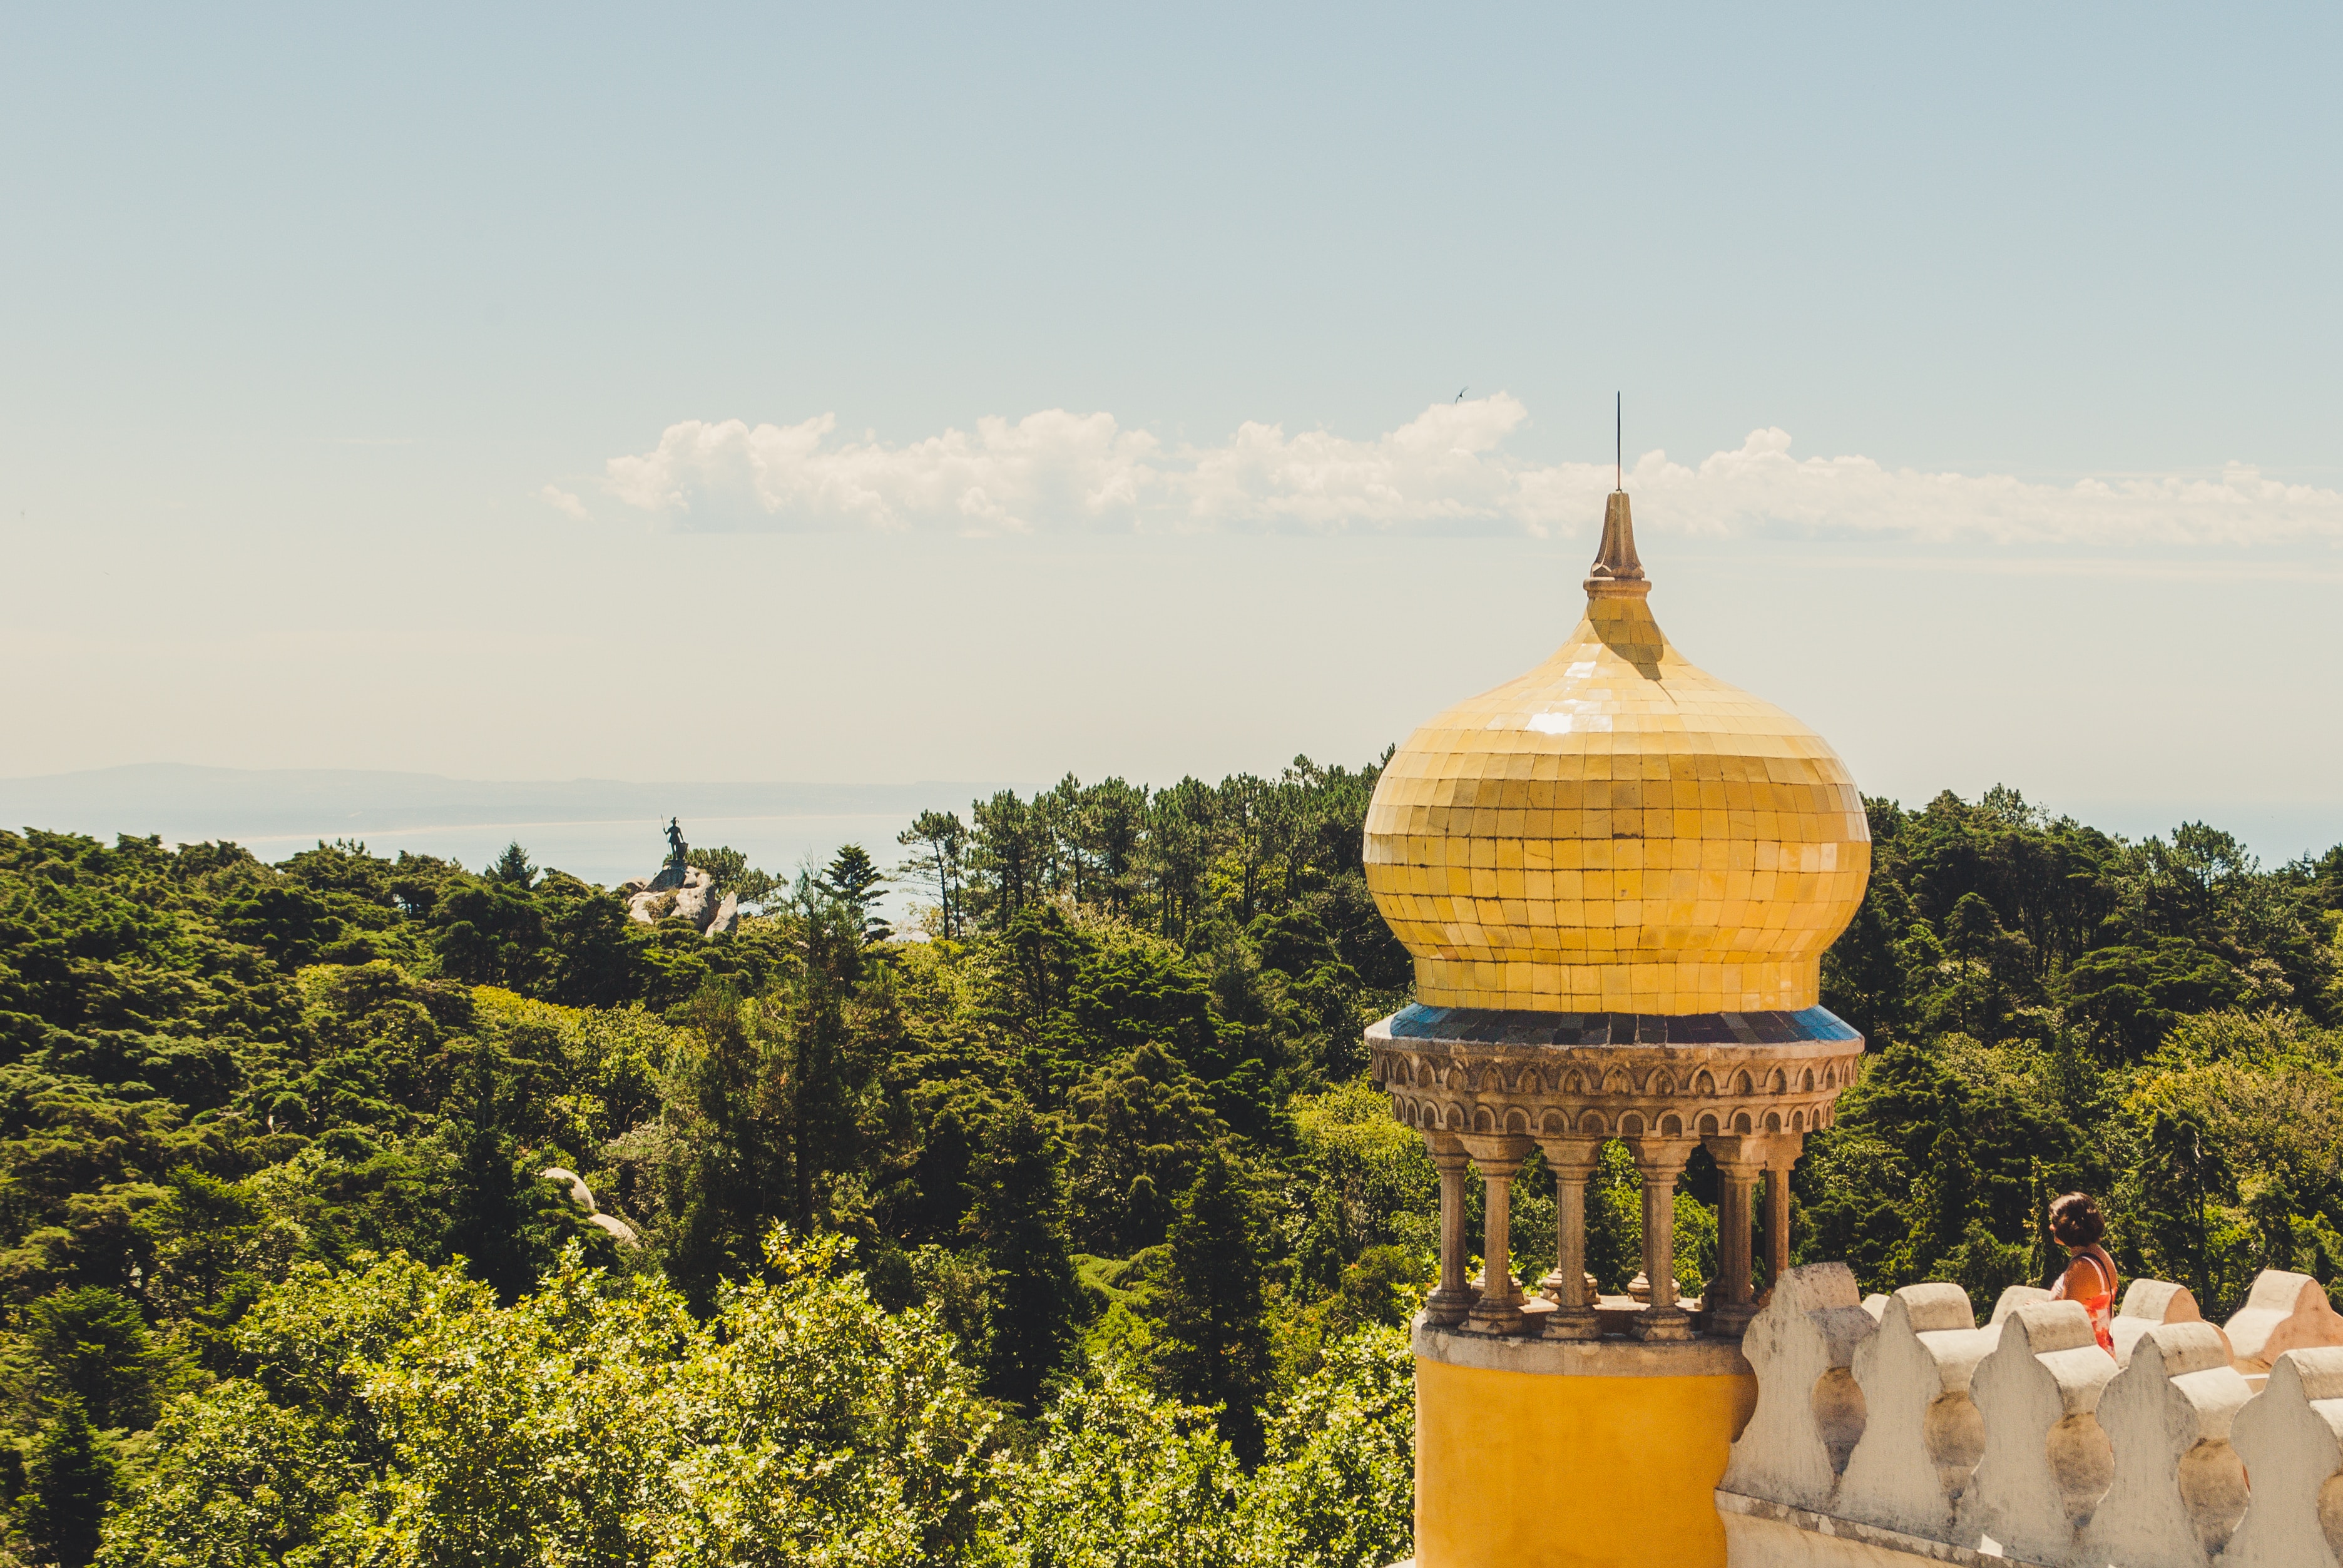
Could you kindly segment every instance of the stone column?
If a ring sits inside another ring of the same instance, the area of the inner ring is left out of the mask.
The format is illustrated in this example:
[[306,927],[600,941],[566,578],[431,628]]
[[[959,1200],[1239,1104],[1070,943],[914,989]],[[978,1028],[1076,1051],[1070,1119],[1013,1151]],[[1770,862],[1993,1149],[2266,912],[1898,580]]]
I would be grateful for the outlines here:
[[1556,1303],[1557,1310],[1546,1320],[1543,1332],[1550,1338],[1587,1339],[1600,1337],[1594,1302],[1590,1299],[1584,1281],[1585,1190],[1599,1161],[1601,1140],[1572,1138],[1541,1138],[1538,1142],[1555,1175],[1557,1208],[1557,1259],[1554,1270],[1541,1282],[1541,1292]]
[[1475,1298],[1466,1270],[1465,1180],[1472,1161],[1453,1133],[1427,1130],[1423,1134],[1441,1182],[1440,1268],[1438,1283],[1426,1300],[1425,1312],[1433,1322],[1452,1327],[1463,1322]]
[[1790,1267],[1790,1178],[1793,1166],[1802,1151],[1804,1133],[1785,1132],[1767,1135],[1765,1154],[1768,1246],[1768,1295]]
[[1753,1189],[1765,1171],[1765,1151],[1757,1140],[1738,1136],[1710,1136],[1702,1141],[1718,1167],[1720,1178],[1718,1211],[1719,1240],[1717,1277],[1704,1305],[1707,1332],[1719,1337],[1738,1338],[1755,1313],[1752,1256]]
[[1511,1271],[1509,1223],[1510,1184],[1533,1144],[1527,1137],[1518,1135],[1462,1134],[1461,1141],[1484,1181],[1483,1282],[1481,1294],[1469,1314],[1468,1327],[1485,1332],[1513,1333],[1523,1328],[1523,1296]]
[[1643,1268],[1650,1286],[1650,1304],[1632,1322],[1628,1332],[1635,1338],[1649,1341],[1684,1341],[1694,1337],[1690,1315],[1677,1305],[1673,1254],[1673,1208],[1675,1185],[1696,1140],[1681,1137],[1641,1136],[1627,1139],[1643,1181]]

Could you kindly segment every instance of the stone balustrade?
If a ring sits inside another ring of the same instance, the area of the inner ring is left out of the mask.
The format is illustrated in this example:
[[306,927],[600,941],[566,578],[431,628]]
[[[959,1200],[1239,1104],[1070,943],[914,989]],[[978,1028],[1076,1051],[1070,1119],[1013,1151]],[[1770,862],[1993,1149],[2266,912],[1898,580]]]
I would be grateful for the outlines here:
[[2343,1324],[2316,1281],[2268,1271],[2227,1326],[2205,1322],[2191,1292],[2164,1281],[2133,1281],[2114,1322],[2115,1353],[2099,1347],[2083,1307],[2014,1286],[1980,1327],[1960,1286],[1931,1282],[1863,1300],[1844,1264],[1818,1264],[1789,1271],[1746,1330],[1741,1347],[1758,1381],[1758,1398],[1716,1494],[1733,1568],[1886,1568],[1922,1563],[2052,1568],[2343,1568]]

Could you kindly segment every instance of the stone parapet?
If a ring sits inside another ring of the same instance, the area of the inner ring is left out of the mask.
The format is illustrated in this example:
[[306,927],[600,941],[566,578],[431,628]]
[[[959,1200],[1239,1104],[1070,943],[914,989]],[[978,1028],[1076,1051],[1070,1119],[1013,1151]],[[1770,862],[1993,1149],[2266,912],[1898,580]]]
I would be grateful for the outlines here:
[[1413,1328],[1413,1349],[1416,1359],[1451,1366],[1546,1376],[1615,1377],[1751,1377],[1753,1369],[1737,1343],[1728,1340],[1699,1339],[1683,1342],[1649,1342],[1620,1338],[1574,1341],[1524,1338],[1445,1328],[1419,1314]]
[[2027,1563],[2061,1568],[2343,1568],[2343,1322],[2304,1276],[2267,1272],[2226,1329],[2201,1321],[2189,1293],[2165,1282],[2137,1281],[2124,1297],[2111,1352],[2100,1347],[2081,1306],[2014,1286],[1980,1327],[1958,1286],[1926,1283],[1864,1301],[1843,1264],[1791,1270],[1749,1326],[1741,1348],[1757,1377],[1758,1402],[1716,1494],[1733,1568],[1806,1568],[1812,1564]]
[[1785,1503],[1745,1496],[1720,1487],[1715,1497],[1726,1534],[1729,1568],[1911,1568],[1916,1564],[1950,1564],[1959,1568],[2048,1568],[1996,1552],[1960,1546]]

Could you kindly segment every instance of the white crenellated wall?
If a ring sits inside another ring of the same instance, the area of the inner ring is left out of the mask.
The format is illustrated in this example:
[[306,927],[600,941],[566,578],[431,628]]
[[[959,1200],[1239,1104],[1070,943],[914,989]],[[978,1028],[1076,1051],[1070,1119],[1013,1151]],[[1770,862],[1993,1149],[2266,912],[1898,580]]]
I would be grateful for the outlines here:
[[2226,1328],[2205,1322],[2190,1292],[2163,1281],[2133,1282],[2114,1323],[2115,1353],[2099,1348],[2084,1309],[2029,1287],[2012,1287],[1980,1328],[1959,1286],[1925,1283],[1865,1301],[1844,1264],[1791,1270],[1748,1330],[1742,1347],[1759,1381],[1757,1408],[1735,1445],[1717,1497],[1733,1568],[1892,1568],[1921,1563],[2052,1568],[2343,1568],[2343,1324],[2315,1280],[2267,1271]]

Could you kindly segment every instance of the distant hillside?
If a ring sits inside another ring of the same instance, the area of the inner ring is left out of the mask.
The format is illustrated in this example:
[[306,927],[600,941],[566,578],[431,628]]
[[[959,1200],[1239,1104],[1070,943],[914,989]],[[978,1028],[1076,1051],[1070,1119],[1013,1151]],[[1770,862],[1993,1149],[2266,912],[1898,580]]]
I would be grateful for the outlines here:
[[484,781],[407,772],[344,769],[236,769],[161,763],[0,779],[0,823],[81,831],[110,838],[116,833],[159,834],[167,841],[319,833],[328,838],[353,833],[483,825],[768,817],[910,815],[926,807],[954,808],[1005,786],[992,782],[883,784],[648,782],[585,779],[557,781]]

